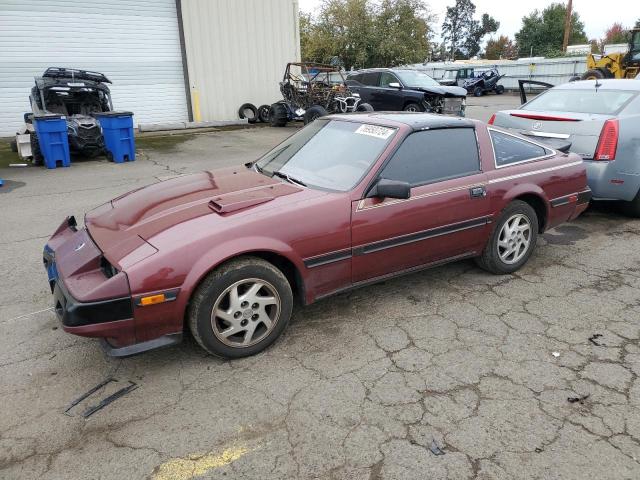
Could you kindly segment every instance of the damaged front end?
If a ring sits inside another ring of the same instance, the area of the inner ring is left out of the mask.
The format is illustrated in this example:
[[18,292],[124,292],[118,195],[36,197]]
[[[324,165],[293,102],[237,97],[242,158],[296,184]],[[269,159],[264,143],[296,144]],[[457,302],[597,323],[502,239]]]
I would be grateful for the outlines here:
[[466,113],[466,97],[433,95],[425,94],[423,102],[423,106],[427,112],[454,116],[465,117]]

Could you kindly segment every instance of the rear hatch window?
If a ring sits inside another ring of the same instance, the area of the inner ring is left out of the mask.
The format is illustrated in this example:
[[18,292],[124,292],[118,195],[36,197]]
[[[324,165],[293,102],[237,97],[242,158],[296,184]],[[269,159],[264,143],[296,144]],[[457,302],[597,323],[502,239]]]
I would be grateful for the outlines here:
[[575,89],[552,89],[540,95],[521,107],[521,110],[538,111],[588,113],[594,114],[615,115],[631,101],[636,96],[637,92],[614,90],[605,90],[601,89],[597,90],[594,88],[593,90]]

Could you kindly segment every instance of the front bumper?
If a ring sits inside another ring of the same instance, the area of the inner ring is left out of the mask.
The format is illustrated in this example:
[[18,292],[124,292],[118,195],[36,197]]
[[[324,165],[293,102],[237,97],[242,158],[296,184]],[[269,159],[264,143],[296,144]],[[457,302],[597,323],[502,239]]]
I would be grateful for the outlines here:
[[77,230],[74,218],[69,216],[59,227],[44,248],[43,260],[49,284],[54,300],[54,310],[65,332],[80,336],[100,338],[107,355],[118,357],[133,355],[148,350],[180,343],[182,336],[182,322],[174,329],[168,321],[175,317],[175,312],[172,308],[178,293],[176,289],[164,292],[169,299],[169,303],[159,304],[139,309],[135,304],[141,299],[131,295],[127,275],[114,269],[106,269],[103,254],[85,229]]

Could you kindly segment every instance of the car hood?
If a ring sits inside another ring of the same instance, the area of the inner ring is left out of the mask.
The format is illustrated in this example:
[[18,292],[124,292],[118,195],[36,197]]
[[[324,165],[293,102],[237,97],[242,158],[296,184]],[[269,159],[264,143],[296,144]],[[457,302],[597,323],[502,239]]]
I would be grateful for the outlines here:
[[423,87],[406,87],[412,90],[415,90],[427,93],[439,95],[447,97],[466,97],[467,93],[465,89],[457,86],[453,86],[439,85],[441,86]]
[[153,184],[125,194],[87,213],[85,217],[85,224],[92,238],[108,259],[116,263],[137,249],[148,250],[152,247],[149,241],[157,234],[176,225],[204,215],[214,215],[225,217],[240,215],[283,196],[290,195],[294,196],[308,190],[258,173],[242,166],[183,176]]

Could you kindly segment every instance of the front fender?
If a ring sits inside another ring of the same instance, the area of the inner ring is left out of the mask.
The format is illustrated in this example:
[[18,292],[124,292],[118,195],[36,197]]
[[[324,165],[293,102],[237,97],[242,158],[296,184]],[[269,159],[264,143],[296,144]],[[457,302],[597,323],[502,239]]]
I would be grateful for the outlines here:
[[306,270],[302,259],[288,244],[276,239],[267,237],[253,236],[239,239],[228,240],[217,245],[199,258],[188,273],[182,285],[177,307],[183,315],[194,290],[209,272],[229,260],[236,257],[254,252],[267,252],[276,254],[286,258],[294,265],[300,274],[303,284],[305,280],[304,274]]

